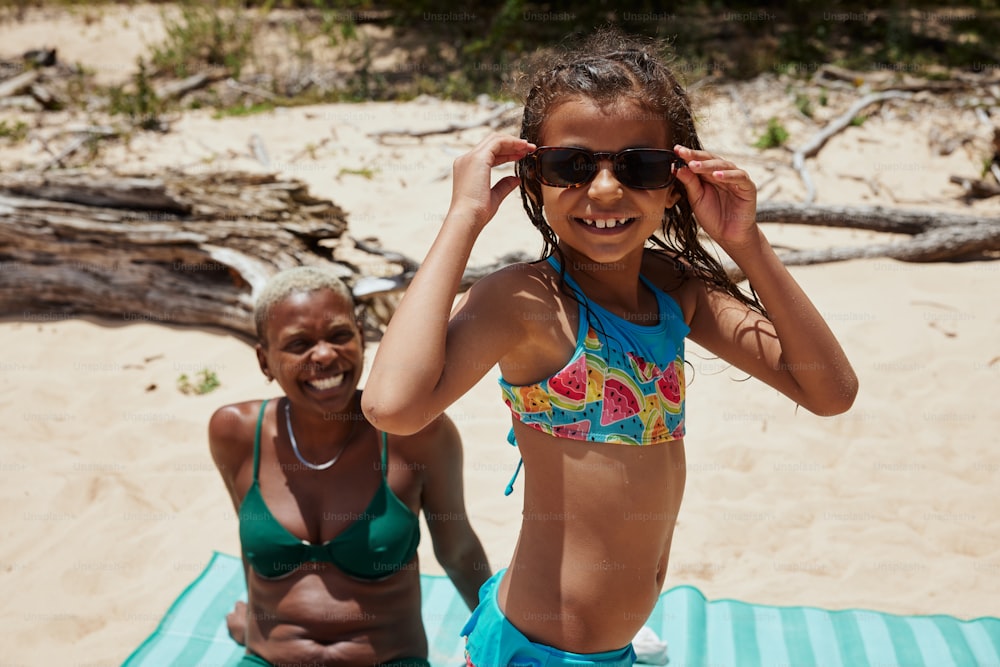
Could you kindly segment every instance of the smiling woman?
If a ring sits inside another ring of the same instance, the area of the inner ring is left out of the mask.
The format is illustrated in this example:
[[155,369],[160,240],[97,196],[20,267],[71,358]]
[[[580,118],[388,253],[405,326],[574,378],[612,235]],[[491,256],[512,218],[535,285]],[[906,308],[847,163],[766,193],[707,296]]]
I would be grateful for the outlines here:
[[276,380],[285,395],[275,400],[251,401],[221,407],[208,425],[212,455],[237,511],[248,593],[248,604],[239,603],[227,619],[231,635],[248,649],[242,665],[316,664],[427,665],[427,642],[420,614],[420,584],[417,551],[420,535],[417,513],[423,508],[437,557],[471,608],[489,571],[485,554],[466,517],[463,496],[461,446],[455,425],[445,416],[412,436],[389,438],[366,421],[360,410],[363,340],[351,292],[334,274],[319,267],[300,267],[277,274],[262,289],[254,312],[259,341],[255,349],[260,369],[269,381]]

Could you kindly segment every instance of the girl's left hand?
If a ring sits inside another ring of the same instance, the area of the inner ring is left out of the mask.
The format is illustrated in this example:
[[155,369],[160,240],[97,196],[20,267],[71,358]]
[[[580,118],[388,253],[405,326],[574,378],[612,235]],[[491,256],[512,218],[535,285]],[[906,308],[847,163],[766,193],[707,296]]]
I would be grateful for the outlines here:
[[673,149],[688,164],[678,172],[678,180],[684,185],[693,211],[699,223],[712,239],[724,247],[738,247],[753,240],[753,233],[756,227],[756,186],[745,171],[737,168],[735,164],[703,150],[694,150],[678,145]]

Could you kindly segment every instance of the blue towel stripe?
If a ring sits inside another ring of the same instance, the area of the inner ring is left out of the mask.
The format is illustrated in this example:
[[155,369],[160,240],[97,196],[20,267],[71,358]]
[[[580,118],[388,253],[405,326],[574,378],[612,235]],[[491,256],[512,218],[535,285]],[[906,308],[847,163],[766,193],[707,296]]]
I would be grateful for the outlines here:
[[705,598],[697,589],[687,586],[681,586],[673,589],[670,596],[661,596],[660,601],[653,610],[655,615],[659,608],[659,624],[650,626],[659,637],[667,642],[670,667],[703,667],[706,663],[705,647],[707,646],[706,631],[707,631]]
[[[984,618],[976,620],[980,622],[987,633],[987,636],[993,646],[993,654],[1000,657],[1000,619],[992,618]],[[1000,667],[1000,659],[998,659],[996,664]]]
[[897,616],[886,616],[884,620],[888,629],[896,656],[899,665],[921,667],[925,664],[908,618]]
[[[1000,650],[996,650],[1000,643],[1000,622],[988,623],[986,618],[970,621],[959,621],[959,626],[965,638],[970,650],[982,664],[987,664],[993,667],[1000,667]],[[993,635],[991,639],[988,627],[992,626]]]
[[734,633],[732,627],[731,601],[723,601],[716,605],[706,605],[706,638],[712,638],[708,642],[706,659],[707,665],[735,665],[737,658]]
[[[188,620],[193,622],[192,635],[202,641],[189,642],[177,653],[169,664],[174,665],[211,665],[217,658],[210,660],[207,655],[215,642],[230,646],[229,654],[238,645],[229,638],[225,623],[225,616],[232,610],[233,602],[244,588],[242,568],[238,568],[227,576],[223,575],[210,578],[217,585],[210,587],[206,586],[201,595],[192,596]],[[211,573],[213,568],[219,569],[219,559],[215,557],[207,570]],[[182,631],[187,624],[180,624],[175,630]],[[244,652],[237,649],[238,654]]]
[[[1000,621],[989,623],[987,619],[982,619],[978,622],[972,621],[959,623],[962,632],[966,639],[967,644],[980,665],[989,665],[989,667],[1000,667],[1000,648],[995,644],[1000,641]],[[993,632],[988,631],[991,624]]]
[[856,616],[853,611],[839,611],[832,614],[832,623],[836,638],[836,643],[840,650],[843,663],[852,667],[870,667],[861,633],[860,633]]
[[816,664],[826,667],[853,667],[842,660],[840,651],[836,642],[836,634],[830,613],[815,608],[805,608],[804,612],[809,629],[809,635],[817,662]]
[[778,609],[781,616],[780,629],[783,634],[783,639],[787,653],[787,665],[810,665],[817,664],[816,656],[813,652],[809,632],[809,626],[803,608],[787,607]]
[[939,667],[949,667],[964,664],[954,662],[951,652],[938,626],[931,617],[920,617],[912,619],[910,623],[924,660],[928,666]]
[[[708,615],[708,609],[704,596],[694,588],[683,589],[687,593],[685,607],[681,610],[687,620],[684,630],[684,636],[677,640],[682,644],[687,643],[685,649],[689,653],[687,664],[700,667],[708,662],[708,634],[709,630]],[[668,646],[668,657],[670,654],[670,646],[678,645],[674,643]]]
[[748,606],[746,608],[754,614],[757,639],[756,643],[760,658],[760,663],[765,666],[776,665],[792,665],[787,649],[783,628],[783,620],[781,610],[776,608]]
[[863,611],[854,612],[856,617],[858,632],[862,639],[869,664],[874,665],[896,665],[900,664],[895,652],[890,634],[885,622],[884,616],[875,612]]
[[459,633],[470,612],[451,581],[446,577],[421,576],[422,616],[428,641],[429,661],[433,664],[447,663],[449,659],[464,652],[464,640]]
[[[172,605],[154,633],[124,663],[130,667],[162,667],[166,665],[184,664],[179,657],[187,650],[196,650],[204,644],[203,633],[199,624],[203,610],[220,605],[231,605],[244,588],[242,568],[237,560],[219,553],[214,553],[210,562],[198,577],[182,593]],[[217,625],[218,618],[213,618],[209,628]],[[231,647],[238,648],[234,641],[228,640]],[[224,613],[221,620],[224,626]],[[233,559],[237,567],[233,568]]]
[[952,619],[941,616],[936,616],[929,619],[936,626],[942,637],[946,646],[950,652],[955,665],[974,664],[975,657],[961,629],[961,624]]
[[[832,611],[809,607],[778,607],[731,600],[708,601],[697,588],[680,585],[662,594],[646,624],[668,643],[669,667],[773,667],[780,664],[798,667],[1000,667],[1000,618],[983,618],[965,622],[949,616],[899,616],[864,610]],[[233,667],[244,652],[229,636],[224,620],[236,599],[246,599],[242,564],[239,558],[216,553],[204,570],[172,604],[154,632],[128,658],[123,667],[167,667],[175,665],[206,667]],[[428,638],[430,663],[436,667],[456,667],[463,662],[464,641],[458,634],[470,612],[447,577],[423,575],[421,579],[422,611]]]
[[728,609],[727,620],[731,626],[732,644],[736,663],[722,663],[725,664],[739,664],[746,667],[762,667],[762,658],[757,637],[756,616],[752,607],[737,603],[728,603]]

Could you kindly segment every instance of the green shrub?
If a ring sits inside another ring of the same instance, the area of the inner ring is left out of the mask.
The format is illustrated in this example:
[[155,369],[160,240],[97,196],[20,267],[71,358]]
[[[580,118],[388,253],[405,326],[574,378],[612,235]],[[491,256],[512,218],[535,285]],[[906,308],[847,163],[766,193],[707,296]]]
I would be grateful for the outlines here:
[[109,112],[113,115],[127,115],[132,125],[143,129],[152,130],[162,129],[162,122],[160,117],[165,109],[165,104],[157,96],[149,81],[146,70],[145,63],[141,57],[138,61],[137,71],[133,76],[132,87],[114,86],[109,89]]
[[28,126],[25,122],[20,120],[9,123],[5,120],[0,120],[0,139],[5,139],[12,143],[19,143],[27,137],[28,130]]
[[773,148],[782,146],[788,140],[789,134],[776,117],[771,117],[768,121],[767,127],[764,134],[754,143],[755,147],[763,149]]
[[177,387],[182,393],[200,395],[206,394],[218,388],[221,384],[215,372],[208,369],[203,369],[197,373],[193,382],[188,377],[186,374],[181,374],[177,380]]
[[200,71],[205,65],[225,67],[233,78],[238,78],[243,67],[251,55],[254,26],[248,14],[234,0],[222,0],[208,3],[186,2],[180,6],[180,19],[173,19],[164,11],[165,41],[153,48],[152,63],[159,72],[169,73],[178,78],[184,78]]

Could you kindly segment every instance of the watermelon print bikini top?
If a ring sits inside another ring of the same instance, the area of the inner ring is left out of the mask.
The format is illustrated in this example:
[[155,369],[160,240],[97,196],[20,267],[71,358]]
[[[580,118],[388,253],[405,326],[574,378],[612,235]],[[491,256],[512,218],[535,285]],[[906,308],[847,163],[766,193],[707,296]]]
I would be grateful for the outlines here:
[[[566,366],[545,380],[526,386],[514,386],[499,378],[503,399],[516,420],[531,428],[554,436],[585,441],[633,445],[660,444],[681,438],[685,435],[684,416],[685,387],[684,376],[684,338],[690,332],[678,303],[644,277],[639,277],[656,295],[659,319],[650,326],[621,318],[588,299],[573,279],[566,274],[566,282],[581,298],[576,349]],[[553,255],[547,259],[557,272],[560,266]],[[512,428],[507,440],[516,445]]]

